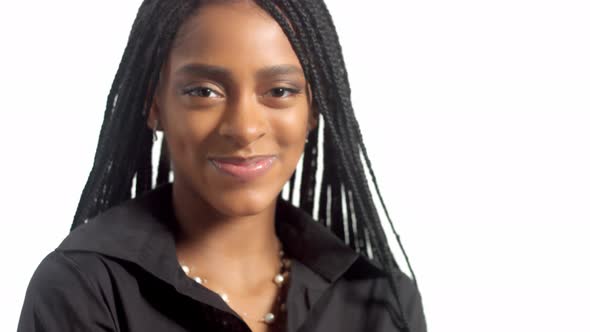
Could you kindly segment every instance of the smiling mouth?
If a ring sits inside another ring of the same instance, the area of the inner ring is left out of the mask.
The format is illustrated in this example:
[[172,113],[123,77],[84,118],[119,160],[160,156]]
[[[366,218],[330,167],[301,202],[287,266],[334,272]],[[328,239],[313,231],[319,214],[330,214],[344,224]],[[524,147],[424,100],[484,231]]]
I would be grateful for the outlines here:
[[208,159],[215,168],[222,173],[243,181],[249,181],[258,178],[267,172],[272,166],[277,158],[275,155],[265,155],[263,156],[241,157],[213,157]]

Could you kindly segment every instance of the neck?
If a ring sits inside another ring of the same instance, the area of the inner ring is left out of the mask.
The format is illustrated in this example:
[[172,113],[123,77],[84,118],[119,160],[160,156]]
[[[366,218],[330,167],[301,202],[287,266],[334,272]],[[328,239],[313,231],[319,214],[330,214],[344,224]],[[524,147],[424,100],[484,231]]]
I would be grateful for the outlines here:
[[275,216],[276,200],[258,214],[246,216],[228,216],[221,213],[194,193],[175,184],[173,188],[173,204],[178,224],[176,237],[178,258],[185,264],[193,266],[198,265],[199,269],[210,275],[219,273],[240,274],[266,265],[269,270],[264,273],[275,273],[280,244],[275,231]]

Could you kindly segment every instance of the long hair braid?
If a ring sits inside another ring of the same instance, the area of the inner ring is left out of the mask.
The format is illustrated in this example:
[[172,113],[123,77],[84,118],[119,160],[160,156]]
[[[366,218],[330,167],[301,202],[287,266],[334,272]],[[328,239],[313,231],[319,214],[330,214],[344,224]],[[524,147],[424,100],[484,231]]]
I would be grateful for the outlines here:
[[[361,155],[370,171],[374,185],[385,209],[378,186],[367,155],[358,123],[353,112],[350,96],[350,87],[339,41],[330,14],[322,1],[309,0],[298,1],[280,0],[276,1],[260,0],[260,4],[270,13],[281,26],[291,41],[294,48],[300,59],[307,54],[315,54],[302,63],[313,88],[316,105],[325,122],[324,145],[324,168],[321,180],[319,220],[330,227],[334,233],[344,240],[352,247],[370,256],[374,256],[384,269],[392,273],[399,268],[389,246],[365,176]],[[396,297],[402,329],[409,329],[399,297],[399,290],[391,277],[389,280]],[[345,238],[345,233],[355,233],[362,238],[364,233],[359,233],[359,221],[361,232],[366,231],[370,249],[363,243]],[[309,197],[314,188],[301,187],[301,193]],[[345,195],[346,213],[348,218],[344,218],[342,206],[342,194],[344,190]],[[357,222],[356,232],[350,222],[344,223],[344,219]],[[393,229],[402,250],[406,254],[397,232]],[[394,226],[386,212],[391,226]],[[353,210],[355,219],[350,217]],[[309,158],[306,152],[304,159]],[[349,192],[353,198],[349,200]],[[416,280],[412,270],[412,277]]]

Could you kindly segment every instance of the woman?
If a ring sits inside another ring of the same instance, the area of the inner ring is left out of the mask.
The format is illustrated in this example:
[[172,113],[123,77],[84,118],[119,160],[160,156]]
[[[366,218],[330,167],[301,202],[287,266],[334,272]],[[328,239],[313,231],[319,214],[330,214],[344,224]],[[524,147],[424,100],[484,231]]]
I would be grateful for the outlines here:
[[[387,243],[362,164],[370,165],[351,106],[349,86],[336,32],[325,4],[317,0],[229,1],[145,0],[140,8],[110,93],[93,167],[79,204],[69,236],[38,266],[27,291],[17,331],[426,331],[420,295],[414,282],[400,272]],[[155,189],[152,180],[152,153],[159,131],[163,137]],[[296,181],[297,164],[303,154],[300,181]],[[318,154],[323,151],[323,171],[318,172]],[[299,189],[298,208],[294,204],[297,185]],[[315,194],[316,182],[320,187],[318,200]],[[322,151],[318,143],[323,135]]]

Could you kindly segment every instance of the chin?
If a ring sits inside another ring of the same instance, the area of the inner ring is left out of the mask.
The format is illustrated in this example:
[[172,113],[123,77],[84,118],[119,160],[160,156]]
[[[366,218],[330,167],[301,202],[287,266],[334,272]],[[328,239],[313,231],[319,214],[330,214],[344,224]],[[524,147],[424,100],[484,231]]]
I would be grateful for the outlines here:
[[256,215],[264,212],[269,208],[274,207],[274,204],[279,194],[266,193],[250,190],[242,190],[238,192],[226,193],[218,193],[221,195],[217,197],[211,197],[208,203],[222,215],[229,217],[244,217]]

